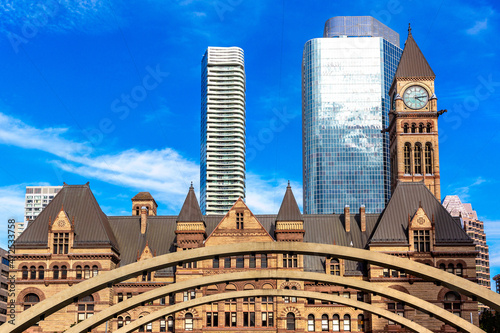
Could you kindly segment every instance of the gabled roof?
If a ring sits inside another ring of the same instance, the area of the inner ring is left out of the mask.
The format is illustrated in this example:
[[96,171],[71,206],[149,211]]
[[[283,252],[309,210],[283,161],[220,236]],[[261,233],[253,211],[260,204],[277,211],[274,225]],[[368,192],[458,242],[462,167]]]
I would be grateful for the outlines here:
[[75,226],[75,235],[74,246],[79,247],[111,245],[118,252],[118,243],[114,235],[106,215],[102,211],[87,183],[84,185],[65,185],[34,221],[30,222],[27,228],[19,237],[16,241],[16,246],[43,247],[47,247],[48,241],[48,228],[49,218],[53,221],[63,206],[65,212],[71,220],[74,216]]
[[435,75],[433,71],[424,56],[413,38],[411,32],[411,28],[409,28],[408,38],[405,45],[398,67],[396,71],[395,78],[430,78],[434,79]]
[[421,205],[422,208],[430,219],[434,219],[436,244],[444,244],[449,243],[469,245],[473,242],[461,227],[422,182],[399,182],[394,192],[392,197],[382,215],[369,242],[370,244],[383,243],[397,243],[408,244],[408,216],[413,217]]
[[276,221],[303,221],[303,218],[297,203],[294,197],[290,184],[288,184],[283,201],[282,202]]
[[177,219],[177,222],[199,222],[203,221],[203,216],[196,197],[193,186],[191,185],[188,192],[187,196],[183,205]]

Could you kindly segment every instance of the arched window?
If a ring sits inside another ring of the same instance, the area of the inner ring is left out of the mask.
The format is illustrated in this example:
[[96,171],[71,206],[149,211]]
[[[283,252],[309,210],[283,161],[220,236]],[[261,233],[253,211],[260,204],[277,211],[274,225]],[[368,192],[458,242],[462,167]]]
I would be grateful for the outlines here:
[[404,148],[404,173],[407,174],[411,174],[411,160],[410,156],[411,152],[411,144],[409,143],[405,143]]
[[345,331],[350,331],[351,329],[351,320],[350,315],[346,314],[345,316],[344,314],[343,329]]
[[446,267],[444,263],[442,263],[439,265],[439,269],[444,270],[442,271],[446,271]]
[[331,258],[330,261],[330,273],[331,275],[335,275],[340,276],[340,263],[338,259],[336,258]]
[[405,123],[403,126],[403,131],[404,133],[408,133],[409,129],[408,123]]
[[286,320],[286,324],[287,330],[295,330],[295,317],[294,313],[290,312],[287,315]]
[[411,128],[411,133],[416,133],[416,124],[414,123],[412,123]]
[[358,317],[358,331],[364,332],[365,328],[365,323],[364,316],[363,314],[359,314]]
[[61,265],[61,279],[67,279],[67,268],[64,264],[62,267]]
[[169,316],[167,319],[167,326],[168,332],[174,332],[174,320],[173,316]]
[[36,279],[36,268],[35,266],[31,266],[30,269],[30,279]]
[[193,315],[191,313],[187,313],[185,316],[185,330],[188,331],[192,331],[193,329]]
[[166,322],[165,317],[161,317],[159,322],[160,332],[166,332]]
[[93,265],[92,268],[92,276],[94,277],[98,275],[98,267],[97,265]]
[[[283,297],[284,304],[285,303],[289,303],[290,298],[287,296]],[[290,288],[287,286],[284,287],[285,290],[289,290]]]
[[123,327],[124,323],[123,321],[123,317],[120,316],[116,319],[118,319],[117,322],[117,327],[118,329],[122,327]]
[[59,266],[55,265],[57,266],[53,266],[53,279],[59,279]]
[[332,329],[335,333],[336,332],[340,331],[340,318],[338,314],[334,314],[332,318]]
[[414,156],[415,174],[422,174],[422,159],[421,161],[422,155],[422,148],[420,143],[416,143],[415,146]]
[[[297,298],[292,296],[291,299],[290,297],[292,303],[296,303],[297,302]],[[292,286],[291,290],[296,290],[298,289],[294,286]]]
[[140,210],[139,206],[136,206],[135,211],[136,209],[136,215],[140,215]]
[[37,303],[40,302],[39,296],[33,293],[28,293],[24,298],[24,310],[26,310]]
[[455,272],[456,275],[462,277],[463,275],[463,265],[459,263],[460,264],[457,264]]
[[82,298],[78,301],[77,308],[77,321],[80,322],[90,317],[94,314],[94,298],[90,295],[87,296]]
[[426,143],[425,148],[425,173],[428,174],[433,174],[432,155],[432,147],[431,143]]
[[308,317],[308,331],[310,332],[314,332],[315,330],[315,318],[313,314],[309,314]]
[[431,123],[427,123],[427,133],[431,133],[432,126]]
[[28,268],[27,266],[23,266],[22,269],[22,278],[23,280],[27,280],[28,278]]
[[419,133],[424,133],[424,125],[425,124],[421,123],[419,125]]
[[126,316],[125,319],[125,325],[126,325],[130,324],[131,320],[131,317],[130,316]]
[[77,267],[76,265],[76,279],[82,279],[82,268],[79,264]]
[[454,274],[454,265],[450,263],[449,265],[448,263],[447,272],[453,274]]
[[460,296],[457,293],[453,292],[449,292],[445,295],[444,300],[444,309],[451,312],[456,315],[460,316],[460,312],[461,302]]
[[322,331],[329,331],[329,319],[327,314],[323,314],[322,316],[321,325]]
[[44,268],[43,266],[39,266],[38,269],[38,278],[39,280],[43,280],[44,278]]
[[85,267],[84,265],[84,278],[86,279],[90,278],[90,268],[87,264]]

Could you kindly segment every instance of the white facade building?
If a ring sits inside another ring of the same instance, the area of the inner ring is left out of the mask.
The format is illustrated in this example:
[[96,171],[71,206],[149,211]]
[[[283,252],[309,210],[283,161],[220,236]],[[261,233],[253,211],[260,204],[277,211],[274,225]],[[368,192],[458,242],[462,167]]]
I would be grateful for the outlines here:
[[26,186],[25,203],[25,207],[24,222],[16,222],[16,239],[27,226],[29,222],[35,219],[40,213],[48,204],[52,200],[62,187],[63,186]]
[[246,85],[243,49],[236,47],[209,47],[202,59],[201,133],[200,182],[201,192],[200,199],[202,214],[225,214],[239,197],[245,199],[245,144],[246,118],[245,95]]

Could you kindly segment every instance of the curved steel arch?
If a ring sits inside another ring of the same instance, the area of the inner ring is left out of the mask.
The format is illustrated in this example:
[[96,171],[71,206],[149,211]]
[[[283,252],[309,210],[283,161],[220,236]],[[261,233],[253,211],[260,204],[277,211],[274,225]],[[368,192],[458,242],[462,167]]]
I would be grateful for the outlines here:
[[123,301],[103,310],[89,318],[66,330],[66,333],[83,333],[102,324],[110,319],[142,304],[159,298],[172,293],[203,286],[226,282],[244,280],[267,279],[284,279],[308,281],[315,281],[350,287],[363,291],[372,292],[390,299],[402,302],[420,311],[427,313],[432,313],[435,318],[459,329],[464,332],[475,333],[485,333],[476,326],[444,309],[433,304],[406,293],[393,289],[365,281],[333,275],[318,273],[303,272],[284,270],[256,270],[250,271],[231,273],[214,275],[195,279],[188,280],[157,288]]
[[169,306],[136,320],[125,326],[113,332],[116,333],[129,333],[148,323],[156,320],[161,317],[186,309],[201,305],[226,299],[235,298],[248,297],[275,296],[280,297],[287,296],[301,298],[313,298],[337,303],[360,309],[388,319],[408,328],[415,332],[424,333],[432,333],[432,331],[408,319],[386,310],[377,307],[371,304],[345,298],[341,296],[337,296],[308,291],[302,291],[279,289],[280,290],[267,289],[265,290],[250,290],[224,293],[207,296]]
[[500,312],[500,295],[474,283],[438,269],[406,259],[377,252],[349,247],[312,243],[288,242],[264,242],[260,243],[242,243],[200,248],[166,254],[121,267],[104,273],[85,281],[79,283],[70,288],[64,290],[21,313],[16,319],[17,325],[1,325],[0,333],[19,333],[39,321],[70,304],[76,299],[90,294],[113,284],[132,278],[141,274],[145,271],[153,271],[182,263],[208,259],[218,256],[225,256],[238,255],[257,252],[262,253],[289,253],[309,255],[331,256],[354,261],[364,261],[381,266],[403,271],[427,280],[438,281],[444,286],[467,296],[475,298],[484,304]]

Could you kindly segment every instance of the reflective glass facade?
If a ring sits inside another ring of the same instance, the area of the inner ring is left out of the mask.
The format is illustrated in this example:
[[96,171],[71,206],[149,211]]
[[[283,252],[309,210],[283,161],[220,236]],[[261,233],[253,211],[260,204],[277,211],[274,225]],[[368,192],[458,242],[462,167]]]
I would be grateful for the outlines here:
[[390,109],[390,99],[388,94],[402,51],[399,47],[381,37],[346,37],[312,39],[305,44],[302,63],[303,161],[304,210],[306,214],[320,214],[341,213],[346,205],[350,205],[352,212],[364,204],[368,213],[380,213],[390,198],[390,178],[389,141],[388,134],[380,131],[388,126],[388,113]]

